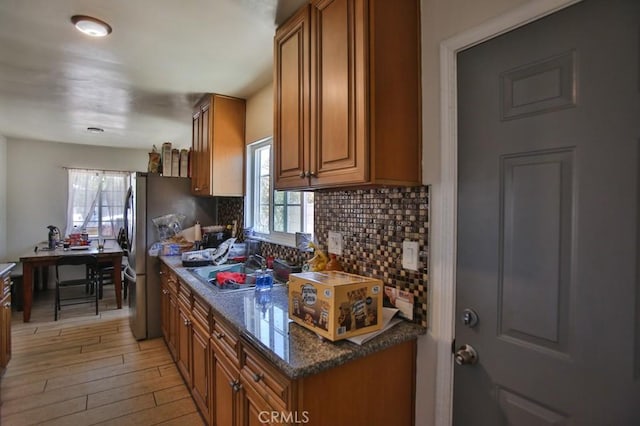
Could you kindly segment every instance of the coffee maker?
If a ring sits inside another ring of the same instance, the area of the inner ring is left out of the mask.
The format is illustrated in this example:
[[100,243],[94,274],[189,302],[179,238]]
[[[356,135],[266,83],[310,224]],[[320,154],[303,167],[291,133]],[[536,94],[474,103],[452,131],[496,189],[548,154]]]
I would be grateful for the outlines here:
[[60,232],[59,228],[53,225],[50,225],[46,227],[49,229],[48,238],[48,247],[50,250],[54,250],[59,242],[60,240]]

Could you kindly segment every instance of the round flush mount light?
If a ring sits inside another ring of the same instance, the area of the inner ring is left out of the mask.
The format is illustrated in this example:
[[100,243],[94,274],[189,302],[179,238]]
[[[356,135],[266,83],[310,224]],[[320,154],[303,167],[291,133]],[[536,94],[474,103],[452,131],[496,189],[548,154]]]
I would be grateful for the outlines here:
[[105,22],[95,18],[83,15],[75,15],[71,17],[71,21],[79,31],[90,36],[95,37],[102,37],[106,36],[112,32],[111,26]]
[[87,130],[90,133],[103,133],[104,131],[104,129],[103,128],[95,127],[88,127]]

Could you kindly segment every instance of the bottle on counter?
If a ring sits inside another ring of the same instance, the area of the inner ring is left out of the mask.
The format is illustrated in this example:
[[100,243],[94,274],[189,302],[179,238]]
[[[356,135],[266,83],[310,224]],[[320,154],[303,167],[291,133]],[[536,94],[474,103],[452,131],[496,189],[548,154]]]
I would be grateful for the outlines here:
[[196,223],[194,226],[194,242],[195,250],[199,250],[201,248],[202,244],[201,245],[202,237],[202,230],[199,221],[196,221]]
[[270,291],[273,286],[273,270],[267,268],[266,260],[262,262],[261,268],[255,272],[256,279],[255,288],[256,293]]
[[330,271],[343,271],[343,268],[336,255],[332,253],[329,254],[330,259],[327,263],[325,269],[325,270]]

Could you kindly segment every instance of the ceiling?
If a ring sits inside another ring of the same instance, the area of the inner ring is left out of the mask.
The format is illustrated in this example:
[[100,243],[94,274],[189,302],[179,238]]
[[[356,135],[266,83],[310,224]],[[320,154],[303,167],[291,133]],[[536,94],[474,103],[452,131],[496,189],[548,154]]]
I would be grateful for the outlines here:
[[[178,147],[189,147],[191,139],[191,108],[202,93],[211,92],[246,98],[272,81],[273,36],[276,27],[307,0],[0,0],[0,135],[13,138],[106,146],[150,149],[168,140]],[[109,36],[99,39],[89,37],[77,31],[69,19],[76,14],[93,16],[109,23],[114,30]],[[90,133],[88,127],[104,128],[103,133]]]

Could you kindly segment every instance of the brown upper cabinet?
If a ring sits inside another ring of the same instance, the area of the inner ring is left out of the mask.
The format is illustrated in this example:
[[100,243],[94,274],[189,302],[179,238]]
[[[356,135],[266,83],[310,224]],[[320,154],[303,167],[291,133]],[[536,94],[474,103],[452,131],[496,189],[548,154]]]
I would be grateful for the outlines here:
[[244,196],[245,118],[245,100],[216,94],[208,94],[203,97],[194,109],[192,124],[192,152],[191,164],[192,194],[202,196]]
[[373,185],[421,185],[421,93],[419,0],[392,2],[385,0],[313,0],[301,9],[276,31],[275,40],[274,83],[275,109],[274,134],[275,188],[282,190],[364,186]]

